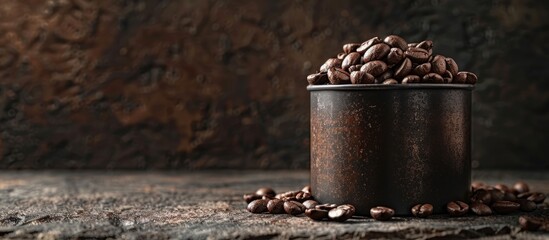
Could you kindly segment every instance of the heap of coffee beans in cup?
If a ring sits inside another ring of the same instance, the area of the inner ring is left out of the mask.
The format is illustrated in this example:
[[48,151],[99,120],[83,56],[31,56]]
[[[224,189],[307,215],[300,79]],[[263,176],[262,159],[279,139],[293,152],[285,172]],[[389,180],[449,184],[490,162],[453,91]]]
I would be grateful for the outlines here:
[[430,39],[416,43],[408,43],[401,36],[391,35],[384,38],[374,37],[362,43],[345,43],[342,48],[343,52],[334,57],[327,60],[320,68],[318,72],[307,76],[307,80],[310,85],[339,84],[385,84],[444,83],[467,84],[475,84],[479,78],[473,73],[459,70],[458,66],[454,59],[433,53],[434,44]]
[[[518,212],[533,212],[545,201],[546,197],[544,193],[531,191],[529,186],[523,182],[517,182],[511,187],[501,184],[492,186],[479,182],[472,182],[471,187],[471,193],[469,201],[465,202],[457,200],[449,202],[445,207],[449,216],[454,217],[464,216],[469,213],[481,216],[497,214],[508,214]],[[320,203],[314,199],[310,186],[306,186],[298,191],[290,191],[277,194],[272,188],[264,187],[251,194],[244,194],[243,198],[247,204],[247,210],[252,213],[288,214],[293,216],[304,215],[315,221],[330,221],[343,222],[351,218],[355,213],[355,206],[348,204],[339,205],[327,203]],[[519,223],[522,229],[532,231],[538,230],[549,232],[549,216],[542,216],[527,215],[519,217]],[[394,210],[385,206],[378,206],[370,209],[371,218],[381,221],[390,220],[395,214]],[[433,212],[433,208],[442,206],[434,206],[429,203],[419,203],[410,208],[411,215],[421,218],[429,217]]]

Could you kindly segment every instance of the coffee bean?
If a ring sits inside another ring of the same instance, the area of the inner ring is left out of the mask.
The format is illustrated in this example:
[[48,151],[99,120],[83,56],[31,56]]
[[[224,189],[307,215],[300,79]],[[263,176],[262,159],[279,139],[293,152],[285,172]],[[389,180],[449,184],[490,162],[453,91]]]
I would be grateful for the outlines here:
[[492,189],[488,191],[491,195],[491,201],[493,202],[500,201],[504,200],[505,194],[503,191],[496,189]]
[[442,83],[444,82],[443,78],[439,74],[433,73],[429,73],[422,77],[422,82],[429,83]]
[[394,215],[394,210],[390,208],[381,206],[379,206],[370,209],[370,214],[374,219],[382,221],[391,219]]
[[494,188],[500,190],[504,192],[511,192],[511,190],[507,185],[503,184],[496,184],[495,186],[494,184]]
[[415,63],[424,63],[428,61],[429,55],[428,51],[421,48],[414,47],[410,47],[412,48],[409,48],[404,52],[405,56],[411,60]]
[[546,197],[546,195],[542,193],[536,192],[525,192],[527,193],[522,193],[518,195],[517,194],[517,198],[522,199],[526,199],[532,201],[536,203],[542,203],[545,201]]
[[492,211],[489,206],[483,203],[479,202],[473,202],[470,207],[471,211],[476,214],[480,216],[492,215]]
[[268,201],[267,206],[268,212],[274,214],[281,214],[285,212],[284,207],[284,201],[279,199],[273,199]]
[[379,43],[372,46],[366,50],[366,51],[363,56],[362,59],[365,63],[367,63],[371,61],[378,60],[385,58],[388,54],[390,50],[390,46],[384,43]]
[[475,191],[479,189],[484,189],[488,186],[485,183],[477,181],[471,183],[471,188],[472,186],[473,191]]
[[385,62],[377,60],[369,62],[366,63],[362,66],[360,71],[363,71],[370,74],[375,77],[376,77],[387,71],[387,66]]
[[361,44],[357,43],[350,43],[343,45],[343,51],[348,54],[352,52],[355,52],[358,47],[360,47]]
[[519,181],[520,182],[516,182],[513,186],[513,189],[515,192],[517,194],[529,192],[530,190],[529,186],[525,182]]
[[430,216],[433,212],[433,206],[430,204],[418,204],[414,206],[413,206],[411,210],[411,211],[414,216],[422,218]]
[[424,63],[417,66],[413,69],[412,73],[421,77],[422,77],[431,72],[431,63],[427,62],[428,63]]
[[405,58],[403,62],[400,65],[395,72],[394,77],[396,79],[401,79],[408,75],[412,70],[412,63],[410,59],[409,58]]
[[521,227],[523,230],[534,231],[538,230],[544,223],[544,220],[546,221],[545,219],[535,216],[528,216],[524,215],[519,217],[519,223]]
[[402,79],[402,84],[419,83],[421,79],[419,76],[415,75],[409,75]]
[[466,214],[469,210],[469,205],[461,201],[452,201],[447,204],[446,209],[450,216],[462,216]]
[[444,74],[440,76],[444,77],[443,78],[444,83],[451,83],[453,79],[453,75],[449,72],[451,71],[446,70]]
[[312,191],[310,186],[308,185],[307,185],[303,187],[301,191],[311,193],[312,195]]
[[473,193],[473,195],[471,198],[471,202],[478,202],[486,204],[490,204],[491,202],[492,201],[490,192],[488,192],[488,190],[483,189],[479,189]]
[[416,47],[418,43],[409,43],[407,44],[408,48],[412,47]]
[[433,47],[433,42],[430,40],[427,40],[423,41],[419,43],[418,43],[416,47],[419,48],[424,49],[428,51],[432,49]]
[[450,58],[446,57],[448,58],[445,58],[446,65],[446,69],[450,71],[450,73],[454,76],[456,76],[459,70],[458,67],[457,63],[453,60],[455,59]]
[[317,201],[313,200],[307,200],[302,203],[307,209],[314,208],[319,204]]
[[283,207],[284,205],[284,209],[287,214],[293,215],[295,216],[304,213],[304,212],[306,208],[302,203],[295,201],[285,201]]
[[506,214],[514,212],[519,210],[520,208],[520,204],[515,202],[507,201],[497,201],[492,204],[491,209],[500,214]]
[[268,196],[262,196],[261,199],[266,200],[276,199],[274,197]]
[[327,210],[315,209],[306,209],[305,211],[305,215],[311,219],[316,221],[320,221],[325,219],[328,218],[328,212]]
[[404,39],[399,36],[395,35],[389,35],[391,36],[387,36],[383,41],[390,46],[394,48],[398,48],[402,50],[406,50],[408,48],[408,44],[407,43]]
[[399,63],[403,58],[404,60],[404,51],[399,48],[391,48],[387,56],[387,60],[386,60],[389,65],[395,64]]
[[537,205],[535,202],[525,199],[519,199],[515,201],[519,204],[520,204],[520,210],[526,212],[531,212],[537,209]]
[[342,60],[347,56],[347,53],[339,53],[336,57],[337,59]]
[[275,192],[272,188],[264,187],[263,188],[259,188],[256,192],[255,194],[257,195],[264,196],[269,196],[273,197],[277,194]]
[[355,212],[355,210],[354,206],[350,205],[342,205],[332,209],[328,212],[328,216],[331,220],[341,222],[345,221],[353,216]]
[[320,68],[320,72],[326,72],[331,68],[335,67],[340,68],[343,60],[335,58],[329,58]]
[[353,71],[355,72],[351,72],[350,77],[352,85],[353,84],[370,84],[374,83],[374,76],[366,72],[362,71]]
[[316,209],[325,210],[329,211],[330,210],[337,207],[337,205],[335,204],[320,204],[315,206]]
[[388,70],[380,75],[376,78],[381,81],[381,82],[388,79],[393,78],[394,75],[393,70],[390,69]]
[[356,64],[360,63],[360,54],[356,52],[351,52],[353,53],[349,53],[344,59],[342,63],[342,67],[344,70],[348,70],[349,67]]
[[396,80],[391,78],[392,79],[388,79],[382,82],[382,84],[388,85],[397,84],[398,84],[398,80],[397,82]]
[[474,84],[477,82],[478,78],[476,75],[470,72],[458,72],[456,76],[454,78],[455,82],[459,83]]
[[258,199],[249,203],[247,207],[247,210],[252,213],[261,213],[266,212],[268,211],[267,206],[268,200]]
[[328,78],[331,84],[343,84],[350,83],[350,78],[349,73],[340,68],[333,67],[328,70]]
[[358,52],[362,54],[364,54],[370,47],[374,45],[382,42],[382,40],[378,37],[374,37],[362,43],[356,50]]
[[445,74],[446,70],[446,64],[445,57],[441,55],[436,55],[435,57],[434,55],[432,62],[431,60],[432,66],[432,72],[441,75]]
[[296,200],[300,202],[301,202],[312,199],[312,195],[310,193],[301,191],[296,194]]
[[243,198],[246,202],[247,203],[249,203],[255,200],[263,198],[262,197],[262,196],[254,194],[245,194],[244,193]]
[[316,74],[311,74],[307,76],[307,80],[309,84],[314,85],[319,85],[328,83],[329,81],[328,77],[326,73],[314,73]]
[[348,68],[348,72],[351,73],[355,71],[360,71],[360,69],[362,66],[362,64],[355,64],[357,65],[353,65]]
[[509,201],[513,201],[517,200],[517,198],[515,194],[511,192],[506,192],[505,191],[503,200]]
[[296,200],[296,196],[299,191],[289,191],[287,192],[281,193],[276,195],[275,198],[287,201],[294,200]]

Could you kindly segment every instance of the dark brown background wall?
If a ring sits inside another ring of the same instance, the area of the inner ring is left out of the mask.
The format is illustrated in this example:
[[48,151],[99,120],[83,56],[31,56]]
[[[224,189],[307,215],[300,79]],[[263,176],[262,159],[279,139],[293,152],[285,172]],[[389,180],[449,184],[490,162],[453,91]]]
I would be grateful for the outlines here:
[[435,51],[455,58],[462,68],[478,73],[480,80],[474,93],[474,167],[548,168],[549,116],[549,5],[547,1],[253,1],[168,1],[4,0],[0,6],[0,168],[303,168],[308,166],[308,95],[304,76],[315,71],[325,59],[338,53],[342,44],[394,33],[413,41],[432,39],[435,43]]

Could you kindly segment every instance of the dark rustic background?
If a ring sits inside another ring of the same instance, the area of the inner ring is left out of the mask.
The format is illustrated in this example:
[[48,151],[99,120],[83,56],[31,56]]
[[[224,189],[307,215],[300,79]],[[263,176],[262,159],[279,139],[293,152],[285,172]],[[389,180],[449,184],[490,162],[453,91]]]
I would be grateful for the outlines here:
[[2,0],[0,11],[0,168],[140,168],[304,168],[308,166],[308,99],[305,76],[315,71],[325,59],[338,53],[342,44],[394,33],[413,41],[432,39],[435,43],[435,51],[455,58],[462,68],[478,73],[480,80],[474,92],[474,143],[473,166],[484,168],[548,168],[549,116],[549,1],[328,1],[170,1]]

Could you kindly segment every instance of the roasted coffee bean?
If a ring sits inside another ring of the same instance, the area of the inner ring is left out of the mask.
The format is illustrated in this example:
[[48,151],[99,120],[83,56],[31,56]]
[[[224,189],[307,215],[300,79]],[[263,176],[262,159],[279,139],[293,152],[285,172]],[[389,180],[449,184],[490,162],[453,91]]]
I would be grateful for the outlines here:
[[284,201],[279,199],[272,199],[268,201],[267,206],[268,212],[274,214],[280,214],[285,213],[284,206]]
[[333,67],[328,70],[328,78],[331,84],[343,84],[350,83],[350,76],[347,72],[340,68],[337,68]]
[[509,201],[513,201],[517,200],[517,198],[515,194],[511,192],[506,192],[505,191],[503,200]]
[[436,55],[435,57],[434,55],[432,62],[431,60],[432,65],[432,69],[431,67],[432,72],[436,73],[440,75],[441,75],[445,74],[446,70],[446,64],[445,57],[441,55]]
[[515,202],[507,201],[497,201],[492,204],[491,209],[500,214],[506,214],[514,212],[519,210],[520,208],[520,204]]
[[328,77],[326,73],[314,73],[316,74],[311,74],[307,76],[307,80],[309,84],[314,85],[319,85],[328,83],[329,81]]
[[431,67],[432,67],[431,63],[427,62],[428,63],[424,63],[417,66],[413,69],[412,73],[421,77],[422,77],[431,72]]
[[409,43],[407,44],[408,48],[412,47],[416,47],[418,43]]
[[281,193],[276,195],[275,198],[287,201],[294,200],[296,200],[296,196],[299,191],[289,191],[287,192]]
[[412,63],[410,59],[409,58],[405,58],[403,62],[400,65],[395,72],[394,77],[396,79],[402,79],[409,74],[412,70]]
[[419,43],[418,43],[416,47],[419,48],[429,51],[431,51],[433,47],[433,42],[430,40],[426,40],[424,41],[423,41]]
[[264,187],[263,188],[259,188],[256,192],[255,194],[257,195],[264,196],[269,196],[273,197],[277,194],[275,192],[272,188]]
[[347,55],[347,53],[339,53],[336,58],[340,60],[343,60]]
[[486,204],[490,204],[492,200],[491,197],[491,195],[489,191],[484,189],[479,189],[474,192],[472,197],[471,198],[471,202],[478,202]]
[[422,218],[430,216],[433,212],[433,206],[430,204],[418,204],[414,206],[413,206],[411,210],[411,211],[414,216]]
[[450,73],[454,76],[456,76],[459,70],[457,63],[453,60],[455,59],[450,58],[446,57],[448,58],[445,58],[446,65],[446,69],[450,71]]
[[394,75],[393,70],[390,69],[388,70],[380,75],[380,76],[377,77],[378,80],[383,81],[388,79],[393,78]]
[[374,37],[362,43],[356,50],[358,52],[362,54],[364,54],[367,50],[368,49],[372,46],[376,44],[380,43],[383,41],[378,37]]
[[315,208],[319,203],[317,201],[313,200],[307,200],[302,203],[305,207],[309,209],[311,208]]
[[408,44],[407,43],[404,39],[399,36],[395,35],[389,35],[391,36],[387,36],[383,41],[390,46],[394,48],[398,48],[402,50],[406,50],[408,48]]
[[382,221],[391,219],[394,215],[394,210],[390,208],[381,206],[379,206],[370,209],[370,214],[374,219]]
[[503,184],[498,184],[494,185],[494,188],[504,192],[511,192],[511,190],[507,185]]
[[533,231],[537,231],[542,225],[547,224],[547,219],[541,218],[543,217],[533,216],[528,216],[524,215],[519,217],[519,223],[522,229],[524,230]]
[[311,187],[308,185],[307,185],[303,187],[301,191],[305,192],[312,193]]
[[370,84],[374,83],[374,76],[366,72],[362,71],[355,71],[350,73],[350,79],[352,84]]
[[344,53],[347,53],[348,54],[352,52],[355,52],[358,47],[360,47],[361,44],[357,43],[350,43],[343,45],[343,49]]
[[377,60],[369,62],[368,62],[364,64],[361,68],[361,71],[363,71],[370,74],[375,77],[376,77],[387,71],[387,66],[385,62]]
[[337,207],[337,205],[335,204],[320,204],[315,206],[316,209],[327,210],[329,211],[330,210]]
[[310,193],[301,191],[296,194],[296,200],[300,202],[301,202],[312,199],[312,195]]
[[347,55],[342,62],[342,67],[344,70],[348,70],[350,66],[360,63],[360,59],[361,55],[360,54],[356,52],[352,52]]
[[454,77],[454,81],[457,83],[475,84],[477,82],[478,78],[476,75],[470,72],[458,72],[456,76]]
[[379,43],[370,47],[364,54],[362,58],[363,62],[367,63],[371,61],[378,60],[385,58],[388,54],[390,50],[390,46],[384,43]]
[[519,199],[515,201],[519,204],[520,204],[520,210],[525,212],[529,212],[533,211],[537,209],[537,205],[535,202],[525,199]]
[[518,182],[517,182],[513,185],[513,189],[516,194],[525,193],[530,191],[529,185],[524,182],[520,181]]
[[348,68],[348,72],[351,73],[355,71],[360,71],[360,69],[362,66],[362,64],[355,64],[357,65],[353,65]]
[[247,203],[249,203],[255,200],[263,198],[262,197],[262,196],[254,194],[245,194],[244,193],[243,198],[246,202]]
[[285,201],[283,207],[284,205],[284,209],[287,214],[293,215],[295,216],[304,213],[304,212],[306,208],[302,203],[295,201]]
[[484,189],[488,186],[486,184],[482,182],[475,181],[471,183],[471,186],[474,192],[475,191],[480,189]]
[[461,201],[452,201],[447,204],[446,209],[450,216],[462,216],[466,214],[469,210],[469,205]]
[[480,216],[492,215],[492,211],[489,206],[483,203],[479,202],[473,202],[472,204],[471,202],[470,208],[472,212]]
[[453,75],[449,72],[451,71],[446,70],[444,74],[440,76],[444,77],[443,78],[444,83],[451,83],[453,79]]
[[491,189],[489,191],[491,195],[491,201],[493,202],[500,201],[504,200],[505,194],[503,191],[496,189]]
[[276,199],[274,197],[268,196],[262,196],[261,199],[267,200]]
[[404,51],[399,48],[391,48],[387,56],[386,62],[390,65],[399,63],[403,58],[404,60]]
[[444,82],[443,78],[439,74],[433,73],[429,73],[422,77],[422,82],[429,83],[442,83]]
[[544,202],[546,198],[545,194],[537,192],[526,192],[517,195],[517,198],[522,199],[526,199],[532,201],[536,203],[542,203]]
[[389,78],[391,79],[387,79],[382,82],[382,84],[389,85],[394,84],[398,84],[398,80],[397,82],[395,79]]
[[305,211],[305,215],[311,219],[316,221],[320,221],[328,218],[328,212],[330,211],[318,209],[306,209]]
[[353,206],[349,205],[342,205],[332,209],[328,212],[328,216],[331,220],[339,222],[341,222],[345,221],[353,216],[355,212],[355,208]]
[[421,79],[419,76],[415,75],[410,75],[406,76],[406,77],[402,79],[402,84],[419,83]]
[[337,58],[329,58],[320,68],[320,72],[326,72],[331,68],[335,67],[340,68],[342,63],[342,60]]
[[414,47],[410,47],[412,48],[409,48],[404,52],[405,56],[415,63],[424,63],[428,61],[429,56],[428,51],[421,48]]
[[261,213],[266,212],[268,211],[267,206],[268,200],[258,199],[249,203],[247,207],[247,210],[252,213]]

